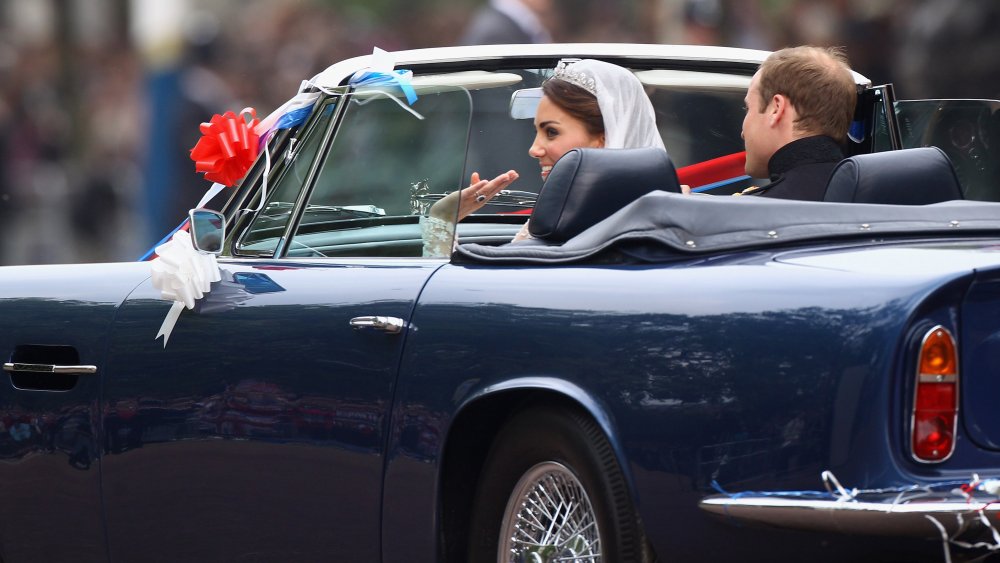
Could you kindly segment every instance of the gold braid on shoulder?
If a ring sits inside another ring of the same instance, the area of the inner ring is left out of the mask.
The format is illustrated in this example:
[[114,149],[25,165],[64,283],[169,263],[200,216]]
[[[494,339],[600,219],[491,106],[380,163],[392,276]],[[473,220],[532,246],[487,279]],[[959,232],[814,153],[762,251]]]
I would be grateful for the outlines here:
[[741,191],[730,194],[734,196],[749,195],[756,193],[764,188],[760,186],[751,186]]

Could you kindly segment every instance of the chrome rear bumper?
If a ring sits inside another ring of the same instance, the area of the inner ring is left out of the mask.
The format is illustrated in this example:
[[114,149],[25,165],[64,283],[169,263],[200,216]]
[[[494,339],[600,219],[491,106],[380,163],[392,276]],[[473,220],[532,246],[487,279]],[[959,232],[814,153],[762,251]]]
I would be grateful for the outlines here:
[[[891,495],[880,501],[795,499],[770,496],[731,497],[723,495],[708,496],[700,502],[700,509],[745,524],[753,523],[791,529],[870,535],[931,538],[941,538],[941,527],[951,535],[959,532],[972,521],[978,521],[982,512],[994,526],[1000,521],[1000,503],[955,501],[955,496],[932,496],[899,502],[899,495]],[[939,523],[939,528],[931,519]]]

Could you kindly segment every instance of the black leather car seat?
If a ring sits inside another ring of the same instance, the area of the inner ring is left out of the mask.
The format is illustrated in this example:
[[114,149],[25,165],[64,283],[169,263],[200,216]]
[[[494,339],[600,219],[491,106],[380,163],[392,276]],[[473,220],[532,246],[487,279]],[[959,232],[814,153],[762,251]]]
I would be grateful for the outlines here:
[[823,201],[907,205],[922,205],[963,198],[962,191],[952,163],[945,153],[937,147],[916,148],[852,156],[840,162],[832,172]]
[[529,231],[533,237],[555,244],[562,243],[604,219],[645,194],[658,190],[681,193],[675,168],[666,152],[658,148],[618,149],[578,148],[567,152],[554,165],[538,196],[530,220]]

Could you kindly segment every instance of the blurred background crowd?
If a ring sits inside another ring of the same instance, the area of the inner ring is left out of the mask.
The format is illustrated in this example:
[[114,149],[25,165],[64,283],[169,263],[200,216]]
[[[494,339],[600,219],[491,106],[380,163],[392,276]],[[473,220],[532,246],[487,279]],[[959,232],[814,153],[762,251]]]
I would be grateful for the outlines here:
[[[300,82],[340,59],[371,53],[373,46],[389,50],[476,43],[544,41],[709,44],[770,50],[794,44],[843,45],[854,68],[877,83],[894,82],[898,98],[963,97],[1000,99],[999,33],[1000,5],[996,0],[543,0],[0,0],[0,265],[135,260],[175,226],[210,186],[195,170],[187,154],[199,137],[198,124],[215,114],[254,106],[262,117],[296,93]],[[513,7],[533,12],[532,26],[504,30],[497,13]]]

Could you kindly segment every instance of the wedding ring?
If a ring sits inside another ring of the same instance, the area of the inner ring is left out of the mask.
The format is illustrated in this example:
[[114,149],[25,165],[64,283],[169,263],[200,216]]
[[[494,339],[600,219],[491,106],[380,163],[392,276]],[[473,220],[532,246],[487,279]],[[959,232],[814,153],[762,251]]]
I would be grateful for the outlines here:
[[476,202],[482,203],[482,202],[486,201],[487,197],[485,195],[481,194],[477,194],[475,198]]

